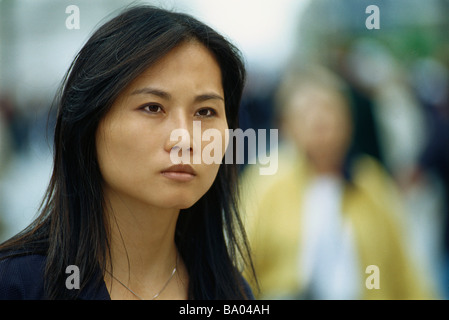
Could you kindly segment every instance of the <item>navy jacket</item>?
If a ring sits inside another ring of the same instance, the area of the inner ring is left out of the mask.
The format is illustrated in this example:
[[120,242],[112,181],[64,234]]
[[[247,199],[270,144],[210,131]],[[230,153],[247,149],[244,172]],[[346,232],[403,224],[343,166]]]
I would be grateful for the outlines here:
[[[0,300],[41,300],[46,299],[44,292],[44,277],[43,277],[46,258],[45,256],[33,254],[33,255],[19,256],[0,260]],[[88,300],[111,300],[105,284],[103,282],[101,286],[97,287],[90,283],[80,292],[79,299]],[[67,273],[67,278],[71,275]]]
[[[46,259],[46,256],[33,254],[34,255],[19,256],[0,260],[0,300],[41,300],[45,299],[44,288],[44,277],[43,277]],[[100,286],[95,286],[92,280],[79,294],[78,298],[82,300],[111,300],[105,284],[103,280]],[[254,299],[251,289],[245,280],[244,281],[246,292],[250,299]],[[67,278],[71,275],[67,273]]]

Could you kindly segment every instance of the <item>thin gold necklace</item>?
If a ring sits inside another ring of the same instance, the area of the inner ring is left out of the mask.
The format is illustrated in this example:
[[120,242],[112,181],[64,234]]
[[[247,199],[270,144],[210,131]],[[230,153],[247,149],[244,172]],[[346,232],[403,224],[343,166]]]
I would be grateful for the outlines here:
[[[153,296],[151,300],[154,300],[158,298],[160,294],[164,291],[175,274],[177,270],[179,256],[177,252],[176,262],[175,266],[169,278],[166,282],[162,289],[157,293]],[[144,299],[127,286],[121,281],[117,278],[110,272],[107,270],[108,273],[117,281],[135,296],[140,300],[146,300]]]

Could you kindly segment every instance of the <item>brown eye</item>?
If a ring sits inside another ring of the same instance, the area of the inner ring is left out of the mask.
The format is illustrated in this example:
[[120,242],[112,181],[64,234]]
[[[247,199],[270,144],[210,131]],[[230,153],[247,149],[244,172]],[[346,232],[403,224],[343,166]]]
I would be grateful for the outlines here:
[[205,109],[201,109],[195,113],[197,114],[195,115],[202,117],[211,117],[215,115],[216,115],[216,111],[210,108],[203,108]]
[[156,104],[149,104],[151,105],[147,105],[142,108],[145,111],[149,113],[158,113],[162,111],[162,107]]

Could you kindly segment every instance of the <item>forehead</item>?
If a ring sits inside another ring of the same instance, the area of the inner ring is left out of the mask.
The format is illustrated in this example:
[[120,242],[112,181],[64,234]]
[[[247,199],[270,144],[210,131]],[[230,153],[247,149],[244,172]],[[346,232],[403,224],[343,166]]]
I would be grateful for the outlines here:
[[186,88],[190,90],[210,90],[215,91],[220,94],[223,94],[222,77],[220,66],[212,52],[198,41],[190,40],[182,43],[173,49],[155,63],[149,67],[128,86],[127,90],[134,90],[142,87],[155,85],[163,87],[167,89]]
[[300,87],[300,88],[292,93],[288,103],[288,105],[290,112],[301,113],[322,112],[346,115],[349,110],[348,103],[342,94],[336,89],[318,85],[311,84]]

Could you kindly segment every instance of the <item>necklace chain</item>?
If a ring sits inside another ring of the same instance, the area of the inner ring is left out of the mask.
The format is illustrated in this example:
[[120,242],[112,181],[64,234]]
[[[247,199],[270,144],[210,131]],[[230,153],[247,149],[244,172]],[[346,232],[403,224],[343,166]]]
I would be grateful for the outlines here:
[[[153,296],[151,300],[154,300],[158,298],[159,296],[165,289],[168,285],[175,274],[177,270],[179,256],[177,252],[176,262],[175,266],[169,278],[164,285],[160,291]],[[140,300],[144,300],[141,296],[137,294],[131,289],[127,286],[121,281],[112,274],[111,272],[107,271],[110,275],[124,287]]]

